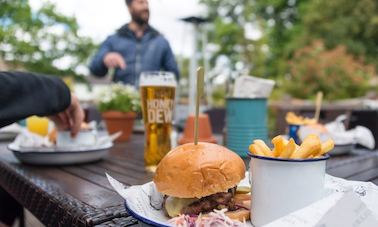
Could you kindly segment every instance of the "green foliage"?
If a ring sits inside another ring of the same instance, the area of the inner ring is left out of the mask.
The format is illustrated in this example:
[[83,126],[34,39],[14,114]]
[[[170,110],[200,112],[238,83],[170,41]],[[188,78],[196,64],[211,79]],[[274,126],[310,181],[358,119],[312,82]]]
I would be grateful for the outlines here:
[[214,88],[211,94],[212,98],[212,106],[217,107],[224,107],[225,105],[226,92],[226,88],[223,86],[218,86]]
[[139,92],[132,86],[128,85],[124,85],[121,83],[117,83],[108,86],[101,91],[98,96],[98,107],[101,112],[109,111],[111,110],[115,111],[128,112],[132,111],[135,112],[140,112],[140,99]]
[[374,66],[365,66],[362,62],[346,52],[345,46],[339,46],[331,50],[326,50],[322,41],[315,41],[310,45],[296,51],[293,58],[289,64],[291,77],[285,82],[284,86],[288,92],[299,98],[309,98],[315,95],[317,91],[323,91],[326,99],[338,99],[348,97],[358,97],[364,95],[369,88],[369,81],[375,74]]
[[[26,70],[31,71],[56,75],[77,75],[75,71],[79,65],[85,65],[88,58],[95,46],[90,38],[80,36],[78,33],[78,25],[75,18],[66,16],[58,12],[53,4],[49,3],[44,3],[43,7],[37,11],[33,11],[30,7],[28,0],[1,0],[0,15],[0,58],[14,66],[19,66]],[[65,68],[61,69],[56,66],[56,60],[65,59],[71,62]]]
[[357,57],[364,57],[367,62],[375,65],[378,70],[378,2],[375,0],[362,0],[358,1],[342,0],[309,0],[305,1],[287,0],[257,0],[254,11],[258,17],[261,17],[266,24],[266,33],[271,51],[271,55],[268,61],[269,70],[273,75],[282,76],[288,72],[288,68],[286,62],[292,58],[295,51],[309,44],[318,39],[324,40],[327,49],[332,49],[340,45],[346,45],[347,51]]
[[190,62],[189,58],[185,58],[184,56],[176,56],[176,59],[178,59],[178,62],[180,70],[180,80],[178,84],[178,89],[175,91],[178,92],[178,97],[181,98],[187,98],[188,96],[188,84],[189,74]]
[[304,5],[308,4],[309,1],[316,1],[314,0],[301,1],[293,0],[256,0],[252,11],[255,13],[257,18],[262,18],[264,33],[266,37],[270,52],[266,62],[266,73],[272,78],[279,78],[287,73],[287,61],[290,57],[290,51],[302,46],[294,43],[294,48],[291,48],[293,39],[299,39],[298,34],[302,33],[303,26],[301,26],[302,14],[298,11]]
[[308,40],[322,38],[328,48],[333,48],[339,45],[346,45],[348,52],[349,52],[356,56],[363,56],[367,62],[375,64],[378,70],[378,1],[374,0],[361,0],[357,1],[341,0],[335,0],[331,1],[325,0],[319,0],[315,1],[311,1],[302,11],[303,17],[304,36]]
[[[293,69],[305,70],[301,73],[309,73],[305,67],[313,60],[321,61],[320,56],[328,56],[328,50],[332,53],[337,50],[343,60],[353,58],[361,68],[372,68],[365,64],[374,64],[378,71],[378,0],[362,0],[358,1],[342,0],[256,0],[252,1],[244,0],[201,0],[208,8],[209,15],[215,22],[209,40],[221,46],[217,54],[223,54],[231,58],[233,63],[240,61],[249,63],[251,74],[258,76],[273,78],[277,81],[278,89],[284,89],[278,92],[274,92],[280,97],[283,91],[289,91],[292,95],[304,98],[308,98],[315,93],[302,91],[310,88],[299,79],[288,88],[286,82],[287,78],[299,78],[299,73],[293,75]],[[360,70],[356,70],[357,73],[353,78],[348,69],[336,68],[326,65],[326,69],[321,72],[315,70],[317,75],[330,75],[340,82],[341,92],[334,90],[334,95],[328,94],[328,98],[347,98],[361,95],[367,88],[368,78],[373,75],[363,70],[363,75],[371,75],[362,77]],[[296,57],[296,51],[312,44],[314,40],[323,40],[324,44],[322,52],[314,56],[311,61],[308,55],[302,60]],[[246,31],[245,25],[251,23],[257,25],[263,34],[262,38],[257,40],[248,40],[245,36]],[[326,86],[317,80],[310,80],[310,87],[320,89]],[[344,80],[349,78],[354,82],[355,77],[364,81],[357,81],[355,86],[350,87]],[[344,63],[332,61],[336,64],[348,66]],[[345,92],[348,87],[354,91]],[[340,45],[345,47],[341,52]],[[319,63],[316,67],[323,67]],[[323,88],[329,91],[328,87]]]
[[208,6],[209,16],[213,21],[213,24],[210,30],[209,37],[209,42],[215,44],[219,47],[211,60],[212,65],[218,55],[226,55],[231,61],[232,65],[234,65],[238,62],[242,63],[249,72],[251,74],[259,76],[266,76],[264,64],[265,64],[266,55],[264,53],[264,47],[267,41],[263,38],[259,39],[252,39],[247,36],[246,26],[258,27],[261,25],[259,20],[255,16],[252,11],[253,1],[245,0],[231,0],[225,1],[203,0],[201,2]]

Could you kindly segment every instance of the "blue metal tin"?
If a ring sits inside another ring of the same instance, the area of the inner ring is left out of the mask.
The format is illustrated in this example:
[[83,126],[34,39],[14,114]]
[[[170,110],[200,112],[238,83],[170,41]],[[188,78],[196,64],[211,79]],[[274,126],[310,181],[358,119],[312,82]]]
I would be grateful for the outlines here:
[[267,117],[267,99],[263,98],[258,98],[254,99],[248,98],[228,98],[226,101],[226,128],[227,132],[226,141],[226,146],[230,149],[237,153],[240,157],[247,157],[245,150],[246,151],[253,140],[257,139],[261,139],[267,142],[268,140]]
[[300,144],[301,142],[298,135],[298,131],[300,127],[300,125],[290,124],[289,125],[289,138],[293,138],[296,144]]

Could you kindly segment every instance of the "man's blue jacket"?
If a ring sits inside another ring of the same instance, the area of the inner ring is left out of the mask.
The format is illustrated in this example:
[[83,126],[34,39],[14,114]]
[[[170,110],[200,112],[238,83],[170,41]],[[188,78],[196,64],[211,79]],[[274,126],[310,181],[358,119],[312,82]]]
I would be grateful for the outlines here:
[[93,59],[90,65],[90,70],[93,75],[101,77],[106,75],[109,69],[104,65],[103,60],[105,55],[110,52],[116,52],[123,56],[126,63],[126,67],[124,70],[117,68],[114,75],[113,81],[117,82],[121,81],[127,84],[138,86],[140,73],[146,71],[166,71],[173,72],[178,80],[179,75],[179,71],[172,51],[168,42],[160,33],[150,26],[147,27],[142,38],[137,38],[133,31],[129,30],[127,23],[119,29],[115,34],[108,37],[102,44]]

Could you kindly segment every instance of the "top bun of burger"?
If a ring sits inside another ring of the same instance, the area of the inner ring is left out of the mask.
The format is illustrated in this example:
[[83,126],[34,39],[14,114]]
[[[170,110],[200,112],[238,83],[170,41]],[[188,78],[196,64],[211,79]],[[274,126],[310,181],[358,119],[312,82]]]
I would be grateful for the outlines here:
[[245,165],[243,161],[238,155],[224,147],[216,144],[206,143],[199,143],[196,145],[189,143],[177,147],[169,152],[161,161],[158,166],[154,178],[154,182],[159,192],[169,196],[180,198],[200,198],[220,192],[225,192],[229,189],[236,186],[244,177],[245,173]]

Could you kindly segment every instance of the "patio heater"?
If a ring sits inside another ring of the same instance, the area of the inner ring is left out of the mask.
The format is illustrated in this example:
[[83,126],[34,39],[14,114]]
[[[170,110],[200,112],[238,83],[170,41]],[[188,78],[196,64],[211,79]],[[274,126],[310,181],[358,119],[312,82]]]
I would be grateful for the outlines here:
[[[181,20],[192,25],[193,29],[193,53],[190,60],[189,81],[189,115],[186,121],[185,127],[183,135],[177,143],[181,144],[193,142],[194,138],[193,136],[194,132],[194,114],[195,110],[196,90],[196,77],[198,65],[198,57],[199,51],[198,45],[200,34],[202,34],[202,44],[203,48],[202,53],[204,61],[205,71],[209,71],[207,56],[205,52],[205,47],[207,43],[207,39],[206,34],[203,30],[203,24],[204,24],[210,21],[208,18],[204,18],[193,16],[182,18]],[[216,143],[216,140],[212,133],[209,117],[205,114],[200,114],[199,119],[200,124],[199,137],[199,141],[204,142]]]
[[[180,20],[187,23],[191,24],[193,27],[193,53],[190,60],[189,81],[189,114],[193,114],[194,113],[195,103],[196,76],[196,71],[198,67],[198,55],[199,51],[198,48],[199,34],[201,30],[202,25],[210,21],[208,18],[199,17],[195,16],[191,16],[189,17],[181,18]],[[205,71],[205,72],[209,70],[208,65],[208,63],[204,50],[202,52],[204,56],[203,57],[205,61],[204,63]],[[203,46],[206,46],[207,38],[206,39],[206,35],[203,31],[202,34],[202,42]]]

